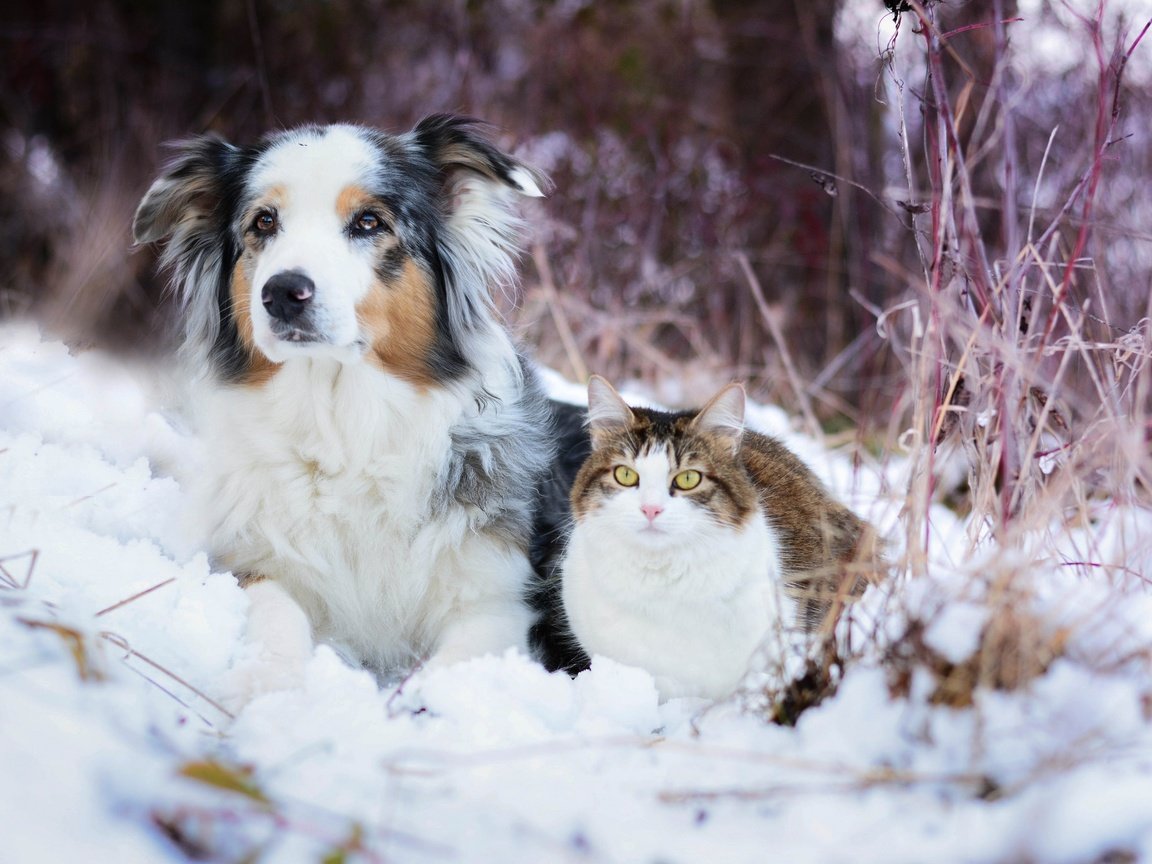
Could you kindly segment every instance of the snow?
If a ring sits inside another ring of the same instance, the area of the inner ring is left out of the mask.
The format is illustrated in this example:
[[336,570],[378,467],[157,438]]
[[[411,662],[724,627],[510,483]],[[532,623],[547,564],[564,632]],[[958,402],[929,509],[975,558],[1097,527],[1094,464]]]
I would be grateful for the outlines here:
[[[229,671],[242,655],[247,600],[229,573],[216,573],[183,534],[184,496],[173,474],[195,445],[162,411],[154,388],[108,358],[43,341],[31,325],[0,326],[0,835],[0,862],[187,861],[174,837],[209,860],[235,861],[258,850],[260,862],[378,861],[949,862],[1152,861],[1152,690],[1147,660],[1152,638],[1152,602],[1138,577],[1152,570],[1148,512],[1106,507],[1097,526],[1038,541],[1036,550],[968,549],[968,525],[944,508],[934,508],[931,574],[870,590],[854,614],[853,643],[869,643],[830,699],[802,714],[795,729],[772,725],[749,697],[712,705],[696,699],[660,703],[649,674],[600,658],[578,679],[550,673],[516,652],[435,669],[385,689],[323,645],[316,649],[299,687],[259,696],[231,719],[217,703]],[[918,665],[901,691],[884,652],[917,619],[929,649],[956,665],[972,655],[1004,573],[1030,567],[1041,576],[1028,596],[1051,628],[1066,633],[1066,650],[1038,677],[1017,690],[977,689],[968,708],[933,704],[933,674]],[[750,423],[785,439],[899,548],[897,505],[882,492],[908,483],[906,463],[862,467],[796,432],[788,417],[774,408],[750,405]],[[1129,568],[1100,568],[1098,580],[1064,565],[1088,558]],[[549,392],[578,401],[582,389],[549,374]]]

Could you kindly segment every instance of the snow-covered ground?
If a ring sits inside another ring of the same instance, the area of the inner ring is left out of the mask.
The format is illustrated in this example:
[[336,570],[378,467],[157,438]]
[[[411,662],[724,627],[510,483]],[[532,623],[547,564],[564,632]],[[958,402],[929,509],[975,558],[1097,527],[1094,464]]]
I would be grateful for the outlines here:
[[[975,557],[966,552],[964,526],[944,509],[933,510],[936,561],[930,577],[871,591],[861,605],[854,639],[878,639],[848,671],[837,693],[789,728],[772,725],[745,698],[714,706],[683,700],[660,705],[648,674],[602,660],[574,681],[514,654],[463,663],[385,690],[324,647],[317,648],[302,688],[257,697],[232,721],[214,701],[230,666],[240,657],[247,600],[228,573],[216,573],[182,533],[184,495],[173,476],[191,442],[171,426],[133,376],[106,359],[44,342],[30,326],[6,325],[0,336],[0,862],[182,862],[191,851],[211,860],[286,862],[388,861],[821,862],[1152,862],[1152,688],[1146,651],[1152,640],[1152,604],[1139,585],[1152,571],[1148,514],[1109,508],[1067,554],[1120,555],[1134,577],[1125,581],[1102,566],[1098,583],[1055,565],[1031,596],[1061,635],[1059,657],[1030,684],[1015,690],[978,689],[969,708],[932,704],[936,680],[916,665],[899,687],[883,651],[910,609],[928,621],[923,640],[939,656],[958,664],[970,655],[986,617],[988,574],[1037,555],[990,549]],[[901,487],[900,465],[865,470],[795,434],[780,411],[757,407],[752,424],[784,437],[856,507],[894,535],[898,508],[880,489]]]

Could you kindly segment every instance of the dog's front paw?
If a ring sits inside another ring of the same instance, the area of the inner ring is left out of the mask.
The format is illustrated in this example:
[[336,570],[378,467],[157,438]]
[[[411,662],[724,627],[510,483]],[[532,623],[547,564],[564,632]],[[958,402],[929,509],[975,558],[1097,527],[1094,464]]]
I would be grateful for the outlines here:
[[[250,652],[243,650],[218,686],[218,700],[222,706],[234,716],[240,713],[247,704],[257,697],[263,694],[299,688],[303,685],[306,666],[310,655],[293,656],[273,654],[257,650]],[[254,645],[247,645],[244,649],[259,649]]]
[[309,621],[301,609],[276,582],[265,580],[250,584],[246,589],[250,604],[244,642],[231,667],[218,688],[219,700],[228,711],[235,715],[253,699],[262,694],[298,688],[303,684],[306,668],[313,655],[313,643]]

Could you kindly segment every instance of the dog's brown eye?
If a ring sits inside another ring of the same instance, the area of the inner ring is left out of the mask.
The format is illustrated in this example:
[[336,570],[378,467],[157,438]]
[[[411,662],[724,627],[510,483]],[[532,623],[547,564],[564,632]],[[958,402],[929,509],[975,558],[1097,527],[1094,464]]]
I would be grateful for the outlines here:
[[265,234],[273,232],[277,226],[277,221],[275,216],[269,211],[261,211],[255,217],[252,224],[255,231]]
[[374,234],[386,229],[387,226],[381,217],[373,211],[364,211],[357,216],[353,222],[353,232],[359,234]]

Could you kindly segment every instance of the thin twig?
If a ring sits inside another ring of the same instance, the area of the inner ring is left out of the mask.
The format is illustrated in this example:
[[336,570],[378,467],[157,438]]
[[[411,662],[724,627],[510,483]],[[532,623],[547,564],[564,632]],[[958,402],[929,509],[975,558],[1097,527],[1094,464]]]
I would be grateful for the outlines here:
[[[7,587],[14,590],[26,590],[31,582],[40,552],[40,549],[33,549],[26,552],[0,557],[0,580],[4,583],[3,587]],[[17,580],[4,565],[8,562],[21,559],[26,557],[29,559],[28,567],[23,580]]]
[[559,303],[553,274],[548,257],[541,243],[534,243],[532,254],[540,279],[540,286],[551,316],[565,350],[566,355],[573,372],[581,382],[587,381],[590,374],[578,348],[570,325]]
[[[125,659],[132,657],[138,659],[194,694],[220,712],[230,720],[235,719],[235,715],[218,702],[177,674],[133,648],[127,640],[118,634],[108,631],[100,631],[99,636],[125,652]],[[164,688],[160,688],[165,692],[169,692]]]
[[275,115],[273,109],[261,34],[254,0],[247,0],[246,7],[250,33],[254,50],[263,111],[269,128],[275,126]]
[[751,290],[759,311],[775,342],[793,390],[812,436],[818,440],[822,437],[822,430],[813,410],[807,393],[802,384],[794,364],[776,314],[767,303],[759,282],[753,271],[745,253],[739,251],[736,256]]
[[64,507],[72,507],[89,500],[102,493],[114,488],[118,485],[118,481],[114,481],[101,488],[73,500],[64,505]]
[[888,212],[904,221],[902,211],[894,207],[866,186],[849,178],[806,163],[796,161],[774,153],[769,153],[768,158],[799,168],[806,170],[813,176],[831,178],[842,184],[850,186],[863,192]]
[[99,617],[116,610],[133,602],[159,589],[175,582],[177,578],[171,577],[112,605],[101,610],[95,613],[94,617]]

